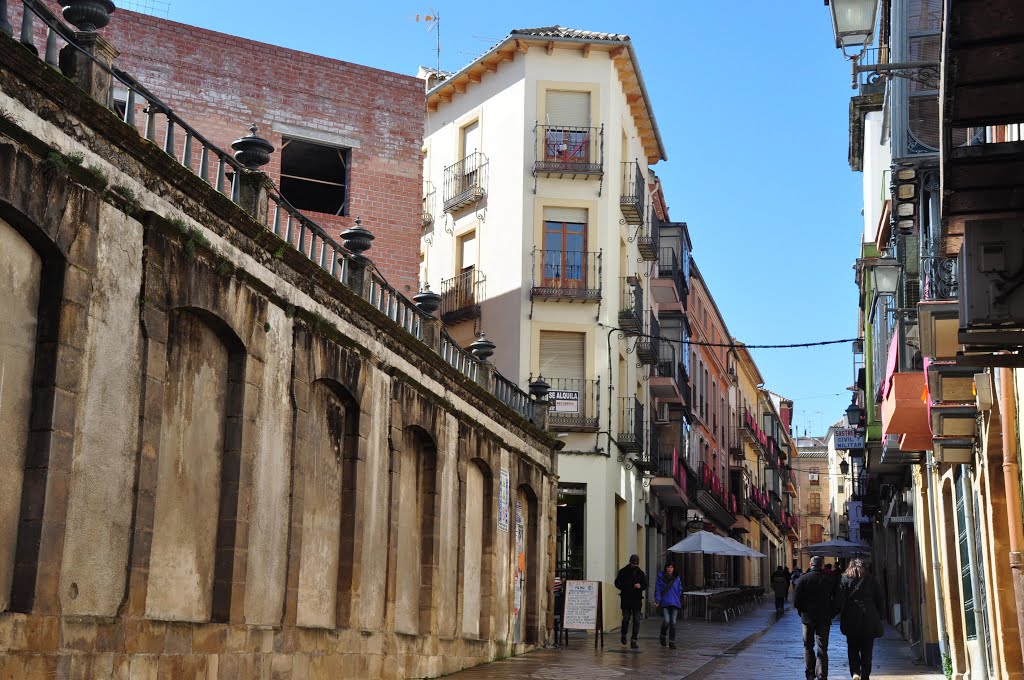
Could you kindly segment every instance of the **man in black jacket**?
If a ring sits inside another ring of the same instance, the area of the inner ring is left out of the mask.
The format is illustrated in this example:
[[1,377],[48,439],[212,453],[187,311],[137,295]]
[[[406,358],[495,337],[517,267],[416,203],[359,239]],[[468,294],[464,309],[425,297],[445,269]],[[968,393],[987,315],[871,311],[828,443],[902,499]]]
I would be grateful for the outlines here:
[[[803,636],[805,671],[807,680],[826,680],[828,675],[828,644],[832,618],[835,614],[834,601],[834,577],[822,570],[823,558],[815,555],[811,561],[811,570],[802,575],[797,582],[794,594],[794,606],[800,615],[803,626]],[[817,657],[815,660],[815,647],[817,647]]]
[[622,613],[621,636],[621,643],[625,646],[628,626],[632,617],[632,631],[630,647],[634,650],[638,648],[637,639],[640,625],[639,618],[645,592],[648,586],[646,575],[639,567],[639,555],[633,554],[630,558],[629,563],[618,572],[614,584],[620,591],[620,596]]

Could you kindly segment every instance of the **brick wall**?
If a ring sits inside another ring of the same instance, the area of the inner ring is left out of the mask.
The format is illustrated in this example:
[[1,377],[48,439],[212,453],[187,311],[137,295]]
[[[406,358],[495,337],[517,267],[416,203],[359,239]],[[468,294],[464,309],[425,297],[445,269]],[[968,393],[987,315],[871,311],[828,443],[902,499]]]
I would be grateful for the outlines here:
[[[421,151],[425,108],[423,83],[414,77],[321,57],[119,9],[103,34],[122,54],[115,63],[152,91],[203,135],[225,150],[255,122],[260,126],[260,135],[276,145],[267,170],[276,183],[279,179],[281,134],[273,130],[275,124],[284,124],[358,140],[351,153],[349,218],[309,212],[310,217],[333,234],[340,233],[358,217],[377,238],[369,255],[392,284],[404,292],[418,290],[422,176]],[[176,141],[180,151],[184,137],[179,130]],[[139,110],[139,129],[145,121]]]

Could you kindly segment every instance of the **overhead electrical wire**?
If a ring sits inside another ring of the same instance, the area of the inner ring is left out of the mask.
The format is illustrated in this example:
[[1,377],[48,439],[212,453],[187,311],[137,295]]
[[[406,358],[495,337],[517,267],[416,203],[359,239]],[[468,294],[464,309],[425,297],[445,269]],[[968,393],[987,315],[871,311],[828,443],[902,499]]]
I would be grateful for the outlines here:
[[747,344],[738,342],[722,343],[717,343],[695,340],[686,340],[642,333],[633,333],[629,330],[598,323],[609,330],[631,333],[631,337],[639,337],[653,339],[683,345],[710,347],[758,349],[782,349],[815,347],[854,342],[857,338],[850,338],[820,341],[796,343],[764,344]]

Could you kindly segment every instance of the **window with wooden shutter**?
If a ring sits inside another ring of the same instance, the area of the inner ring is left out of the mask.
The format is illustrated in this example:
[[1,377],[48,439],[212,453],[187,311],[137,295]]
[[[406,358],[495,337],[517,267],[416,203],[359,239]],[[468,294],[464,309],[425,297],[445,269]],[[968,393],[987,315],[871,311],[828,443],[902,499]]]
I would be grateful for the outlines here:
[[550,331],[540,331],[540,373],[547,379],[561,378],[581,380],[585,378],[585,333]]

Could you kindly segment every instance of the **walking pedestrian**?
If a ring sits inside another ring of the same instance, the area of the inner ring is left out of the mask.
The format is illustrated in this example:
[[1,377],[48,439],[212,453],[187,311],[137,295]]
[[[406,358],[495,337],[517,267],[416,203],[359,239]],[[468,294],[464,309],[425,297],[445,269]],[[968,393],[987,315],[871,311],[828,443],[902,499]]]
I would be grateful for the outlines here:
[[660,646],[666,646],[666,633],[668,647],[672,649],[676,648],[675,640],[676,636],[676,623],[682,600],[682,585],[681,580],[675,572],[675,565],[669,561],[658,576],[656,582],[654,601],[656,607],[661,607],[663,620],[660,631]]
[[802,569],[795,565],[791,575],[791,584],[794,590],[797,582],[803,573]]
[[638,555],[634,554],[629,558],[629,563],[618,572],[614,584],[616,588],[620,590],[620,600],[622,612],[621,643],[626,644],[627,630],[632,617],[632,632],[630,646],[633,650],[638,648],[637,640],[640,624],[639,619],[641,607],[644,599],[644,594],[648,587],[646,575],[639,566],[640,559]]
[[778,566],[772,578],[772,587],[775,597],[775,606],[776,614],[780,615],[784,613],[784,604],[787,597],[790,584],[782,566]]
[[863,560],[855,558],[851,562],[842,577],[837,602],[840,618],[840,630],[847,638],[849,664],[853,680],[870,680],[874,640],[884,634],[884,603],[880,586],[868,572]]
[[804,653],[805,675],[807,680],[828,680],[828,646],[831,622],[835,614],[833,594],[833,577],[822,570],[823,558],[815,555],[811,560],[810,571],[803,574],[797,582],[794,594],[794,605],[801,617]]

